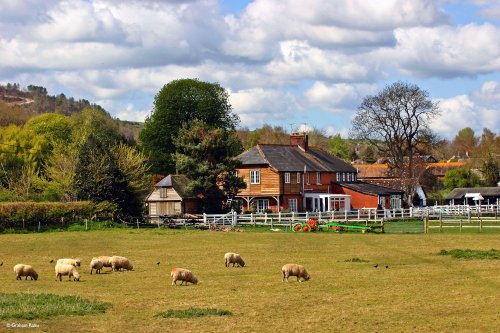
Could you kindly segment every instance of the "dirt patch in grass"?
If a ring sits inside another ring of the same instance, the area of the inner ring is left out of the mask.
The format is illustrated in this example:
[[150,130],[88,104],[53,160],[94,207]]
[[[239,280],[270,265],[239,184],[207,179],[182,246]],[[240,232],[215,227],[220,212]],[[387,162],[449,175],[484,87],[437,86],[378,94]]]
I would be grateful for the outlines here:
[[44,294],[14,293],[10,294],[6,293],[0,293],[0,319],[24,319],[28,320],[37,319],[43,319],[55,316],[74,315],[82,315],[104,313],[110,305],[105,303],[94,302],[83,299],[77,296],[60,296],[52,294]]
[[195,308],[191,307],[183,310],[172,310],[172,309],[159,313],[158,316],[165,318],[194,318],[208,316],[227,316],[232,315],[231,311],[211,308]]
[[446,250],[442,249],[437,255],[449,255],[453,258],[460,259],[472,260],[479,259],[500,259],[500,250],[493,249],[486,251],[482,250],[460,249]]

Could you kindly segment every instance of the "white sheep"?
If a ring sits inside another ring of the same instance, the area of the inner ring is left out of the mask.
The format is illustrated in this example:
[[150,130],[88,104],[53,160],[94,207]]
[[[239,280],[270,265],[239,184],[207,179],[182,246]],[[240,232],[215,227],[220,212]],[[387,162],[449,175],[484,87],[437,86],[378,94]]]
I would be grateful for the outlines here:
[[283,281],[287,281],[288,283],[288,277],[292,276],[296,276],[297,277],[297,281],[302,282],[300,279],[302,277],[303,281],[307,281],[311,278],[304,266],[295,264],[285,264],[282,268],[283,277]]
[[172,281],[172,285],[177,285],[176,283],[177,281],[181,281],[181,285],[184,283],[188,283],[197,284],[199,280],[195,277],[191,271],[183,268],[173,268],[171,271]]
[[101,256],[97,257],[99,260],[103,262],[103,267],[110,267],[111,269],[112,265],[110,261],[111,257],[109,256]]
[[99,258],[93,257],[90,264],[91,274],[92,276],[92,272],[94,268],[96,272],[96,274],[100,274],[101,270],[102,269],[104,265],[103,260],[102,262]]
[[81,261],[80,259],[62,258],[57,260],[56,264],[68,264],[76,267],[81,265]]
[[113,271],[116,271],[124,269],[129,270],[133,270],[133,266],[129,259],[125,257],[119,256],[112,256],[109,261],[111,265]]
[[25,276],[27,281],[28,276],[31,277],[31,280],[37,280],[38,278],[38,274],[31,265],[21,264],[16,264],[13,269],[16,274],[16,280],[22,280],[21,276]]
[[244,267],[245,266],[245,262],[244,261],[241,257],[240,254],[229,252],[224,255],[224,260],[226,268],[227,267],[232,263],[234,268],[235,264],[236,264],[240,267]]
[[59,277],[59,281],[62,281],[62,276],[66,276],[66,274],[69,278],[70,282],[72,277],[74,281],[79,281],[80,279],[80,275],[76,269],[76,267],[72,265],[62,263],[62,264],[57,263],[55,267],[56,278],[56,282]]

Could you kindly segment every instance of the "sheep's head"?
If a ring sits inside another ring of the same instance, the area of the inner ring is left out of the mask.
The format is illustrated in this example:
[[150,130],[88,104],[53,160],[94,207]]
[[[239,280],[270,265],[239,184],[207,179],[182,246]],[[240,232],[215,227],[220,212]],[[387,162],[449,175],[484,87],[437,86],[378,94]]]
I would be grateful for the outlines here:
[[81,260],[80,259],[76,259],[75,261],[75,265],[79,267],[81,264]]
[[34,280],[38,280],[38,273],[34,272],[33,276]]
[[241,258],[240,257],[240,262],[239,263],[241,267],[244,267],[245,265],[245,263],[243,259]]
[[311,277],[310,277],[309,273],[305,272],[305,274],[303,276],[304,281],[306,281],[310,280]]
[[198,279],[194,276],[192,276],[191,283],[196,284],[198,283]]
[[80,279],[80,275],[79,273],[75,271],[73,275],[74,279],[74,281],[79,281]]

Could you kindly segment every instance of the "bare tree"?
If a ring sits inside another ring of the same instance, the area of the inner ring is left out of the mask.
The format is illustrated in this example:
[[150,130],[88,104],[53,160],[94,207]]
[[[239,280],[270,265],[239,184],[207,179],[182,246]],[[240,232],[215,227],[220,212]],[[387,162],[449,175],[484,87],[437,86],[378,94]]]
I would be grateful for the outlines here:
[[439,114],[438,103],[430,100],[428,93],[414,84],[399,81],[385,87],[378,95],[364,97],[352,122],[352,128],[349,135],[355,139],[367,140],[389,158],[389,165],[401,179],[401,187],[407,194],[406,202],[411,205],[414,193],[414,187],[418,179],[419,172],[415,170],[414,163],[417,152],[417,147],[433,136],[429,127],[430,121]]

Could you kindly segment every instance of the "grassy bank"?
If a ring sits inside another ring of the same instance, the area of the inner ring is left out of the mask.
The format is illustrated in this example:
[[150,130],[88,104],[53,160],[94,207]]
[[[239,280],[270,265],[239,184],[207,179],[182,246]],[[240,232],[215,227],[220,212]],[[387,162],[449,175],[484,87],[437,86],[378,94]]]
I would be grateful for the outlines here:
[[[487,259],[460,260],[448,255],[438,255],[442,250],[465,249],[488,251],[499,247],[500,236],[489,234],[380,234],[253,232],[222,232],[151,229],[116,229],[99,231],[0,235],[0,284],[4,293],[54,294],[61,296],[78,296],[91,302],[109,304],[106,312],[79,316],[45,317],[31,320],[43,331],[102,332],[113,331],[168,332],[270,332],[307,330],[312,332],[495,332],[499,324],[498,307],[500,300],[500,260]],[[114,255],[128,256],[135,265],[135,271],[111,273],[105,268],[102,275],[90,275],[88,265],[93,255]],[[56,282],[52,260],[63,257],[78,257],[82,259],[81,282]],[[286,263],[300,263],[307,267],[312,277],[309,282],[297,283],[293,277],[288,284],[281,281],[281,266]],[[189,268],[200,279],[199,285],[171,287],[169,272],[172,267]],[[40,275],[38,281],[17,281],[11,267],[18,263],[32,264]],[[228,250],[240,253],[248,264],[243,268],[224,268],[223,256]],[[0,330],[6,329],[6,323],[25,322],[21,319],[1,319]],[[231,315],[214,315],[209,310],[226,311]],[[202,309],[202,316],[191,314],[189,309]],[[189,315],[160,315],[180,312]]]

